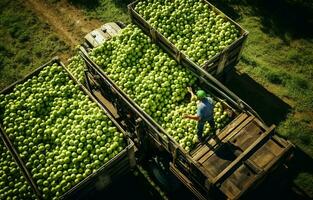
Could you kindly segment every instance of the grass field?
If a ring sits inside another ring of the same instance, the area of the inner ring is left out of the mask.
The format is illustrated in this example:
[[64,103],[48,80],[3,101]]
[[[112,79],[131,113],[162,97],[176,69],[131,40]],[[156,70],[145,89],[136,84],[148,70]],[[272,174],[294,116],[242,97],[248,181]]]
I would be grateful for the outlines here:
[[[133,1],[129,0],[92,0],[88,1],[84,0],[70,0],[68,1],[81,9],[83,9],[87,16],[91,19],[97,19],[103,22],[121,21],[125,23],[130,23],[130,18],[128,14],[127,5],[131,2]],[[59,1],[57,0],[49,0],[52,1]]]
[[0,89],[1,89],[24,76],[31,71],[54,56],[59,55],[66,54],[69,49],[67,45],[57,37],[59,36],[52,33],[48,25],[40,21],[32,11],[25,8],[20,0],[13,1],[7,0],[1,0],[0,3],[0,67],[0,75],[1,79],[0,84]]

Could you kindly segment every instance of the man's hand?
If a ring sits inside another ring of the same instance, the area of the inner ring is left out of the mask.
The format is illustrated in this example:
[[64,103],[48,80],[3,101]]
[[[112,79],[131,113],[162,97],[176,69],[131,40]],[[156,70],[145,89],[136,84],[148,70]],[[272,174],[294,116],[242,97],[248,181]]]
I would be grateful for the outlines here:
[[188,92],[192,95],[191,96],[190,101],[192,101],[196,99],[196,97],[193,92],[191,87],[187,87]]
[[192,88],[191,87],[187,87],[188,92],[192,94],[193,94]]
[[197,115],[191,115],[183,114],[183,118],[185,119],[189,119],[197,121],[201,120],[199,119],[201,118]]

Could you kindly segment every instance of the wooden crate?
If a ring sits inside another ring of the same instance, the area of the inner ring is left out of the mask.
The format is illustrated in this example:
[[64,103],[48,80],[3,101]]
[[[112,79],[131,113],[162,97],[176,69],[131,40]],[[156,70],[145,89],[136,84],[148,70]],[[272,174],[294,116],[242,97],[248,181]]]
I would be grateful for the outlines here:
[[[119,178],[124,174],[128,172],[131,168],[135,166],[135,151],[134,144],[131,140],[126,138],[127,146],[117,155],[108,162],[102,165],[96,172],[91,174],[68,191],[64,193],[61,199],[75,199],[82,198],[87,195],[89,191],[93,189],[98,184],[104,184],[103,181],[105,179],[107,185],[113,181]],[[89,98],[90,100],[95,102],[104,112],[118,129],[121,132],[127,137],[129,135],[114,119],[104,106],[97,102],[94,96],[90,94],[88,90],[76,80],[72,74],[68,71],[64,64],[60,62],[59,58],[56,57],[47,63],[36,69],[22,79],[12,84],[3,90],[0,94],[9,94],[14,88],[16,84],[19,84],[24,82],[30,78],[39,74],[45,67],[56,63],[60,66],[67,72],[69,76],[80,88]],[[0,122],[1,131],[1,135],[12,153],[16,158],[21,169],[25,171],[25,175],[34,188],[39,197],[42,198],[42,195],[34,181],[31,174],[20,157],[18,152],[3,129],[2,122]]]
[[172,43],[165,37],[147,22],[139,13],[135,11],[135,5],[141,0],[138,0],[128,5],[128,8],[132,21],[142,29],[145,33],[151,37],[153,41],[157,43],[160,46],[168,53],[179,63],[185,66],[197,66],[197,73],[210,74],[218,78],[232,69],[239,61],[244,44],[249,33],[245,30],[237,23],[227,16],[222,12],[207,1],[205,0],[201,0],[205,3],[216,13],[220,15],[229,22],[233,24],[240,32],[240,36],[233,43],[226,47],[222,51],[212,58],[208,60],[201,66],[192,61]]

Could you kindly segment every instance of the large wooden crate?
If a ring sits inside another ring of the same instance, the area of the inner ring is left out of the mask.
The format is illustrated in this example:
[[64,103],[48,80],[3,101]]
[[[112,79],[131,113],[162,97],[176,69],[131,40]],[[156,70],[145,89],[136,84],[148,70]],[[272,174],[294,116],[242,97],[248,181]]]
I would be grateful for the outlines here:
[[[99,66],[90,59],[87,52],[81,49],[87,68],[93,79],[109,100],[114,103],[118,110],[119,115],[124,118],[126,122],[130,122],[128,126],[134,126],[135,132],[140,134],[132,136],[134,140],[138,137],[141,143],[146,142],[140,138],[149,137],[154,145],[166,151],[172,156],[173,160],[171,166],[172,172],[200,199],[206,199],[213,194],[218,195],[223,198],[236,199],[242,196],[254,186],[272,170],[274,165],[279,165],[288,154],[292,146],[289,142],[275,136],[272,128],[266,126],[256,117],[252,114],[239,109],[236,103],[226,102],[232,105],[235,115],[234,119],[218,133],[219,143],[212,139],[203,145],[198,145],[195,149],[188,153],[158,124],[146,113],[130,98],[107,76]],[[230,161],[224,158],[220,158],[214,151],[226,148],[230,144],[241,149]],[[231,192],[236,186],[229,186],[229,180],[237,180],[239,185],[244,182],[248,183],[235,192]],[[208,85],[203,80],[201,87],[206,89],[215,90]],[[260,171],[250,170],[251,166]],[[247,162],[250,168],[244,168]],[[253,178],[248,178],[253,174]],[[240,177],[239,181],[235,178]],[[234,178],[233,174],[237,174]]]
[[[113,123],[117,128],[120,132],[124,134],[127,145],[122,151],[109,161],[101,166],[96,172],[91,174],[76,185],[70,189],[62,195],[61,199],[80,199],[87,198],[89,193],[97,189],[102,189],[108,185],[112,182],[118,179],[128,172],[136,165],[135,156],[135,151],[134,144],[127,136],[129,135],[115,120],[104,106],[97,102],[94,96],[82,85],[81,85],[60,61],[59,58],[55,57],[52,60],[36,69],[22,79],[12,84],[3,90],[2,89],[1,94],[8,94],[14,89],[15,85],[22,83],[26,81],[34,76],[38,75],[45,67],[56,63],[60,66],[67,72],[69,76],[80,88],[89,98],[90,100],[94,102],[100,107]],[[42,199],[42,195],[33,179],[29,169],[25,165],[25,161],[23,161],[19,155],[19,153],[9,138],[4,129],[2,125],[2,121],[0,121],[1,135],[9,149],[17,160],[20,167],[24,172],[24,174],[27,179],[32,185],[37,194],[39,199]]]
[[222,12],[207,1],[206,0],[202,0],[205,4],[209,5],[210,9],[216,13],[220,15],[227,21],[234,25],[240,32],[240,36],[233,43],[226,47],[219,53],[212,58],[208,60],[201,66],[190,60],[187,55],[182,52],[170,41],[147,22],[135,9],[136,5],[140,0],[138,0],[128,5],[128,8],[132,21],[142,29],[145,33],[151,37],[153,41],[157,43],[160,46],[176,60],[176,61],[185,66],[195,66],[197,73],[210,74],[218,78],[225,74],[233,68],[239,61],[244,44],[248,35],[248,32],[242,28],[239,24],[234,21]]

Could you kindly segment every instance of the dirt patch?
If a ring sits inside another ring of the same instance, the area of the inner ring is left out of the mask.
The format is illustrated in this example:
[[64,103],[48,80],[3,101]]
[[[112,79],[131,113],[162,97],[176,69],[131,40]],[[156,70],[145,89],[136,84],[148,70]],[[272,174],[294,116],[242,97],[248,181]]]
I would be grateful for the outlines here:
[[[45,23],[49,24],[59,37],[70,46],[72,50],[83,41],[83,37],[89,32],[94,29],[98,27],[102,24],[100,21],[92,19],[92,20],[88,19],[81,10],[78,9],[74,6],[70,4],[65,0],[60,1],[54,5],[51,4],[42,0],[26,0],[25,3],[27,7],[28,7],[36,13],[40,19],[42,19]],[[68,56],[60,55],[61,58],[68,58]]]

